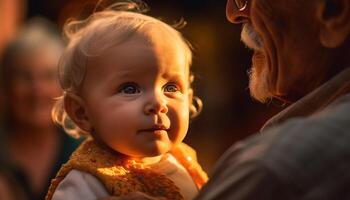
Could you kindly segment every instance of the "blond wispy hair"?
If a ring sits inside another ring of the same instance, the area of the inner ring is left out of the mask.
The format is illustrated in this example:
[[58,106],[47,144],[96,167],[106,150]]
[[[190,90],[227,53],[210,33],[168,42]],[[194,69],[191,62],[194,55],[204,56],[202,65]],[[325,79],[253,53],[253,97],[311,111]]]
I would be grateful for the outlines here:
[[[167,34],[163,37],[171,37],[171,41],[176,45],[180,45],[186,64],[187,69],[191,67],[192,55],[191,46],[175,28],[155,18],[142,14],[148,8],[143,2],[125,1],[114,4],[101,11],[95,12],[85,20],[71,20],[66,23],[64,27],[64,34],[68,41],[68,44],[59,62],[59,78],[60,84],[64,92],[62,96],[58,98],[56,103],[52,111],[52,117],[54,121],[62,126],[68,134],[74,137],[78,137],[82,135],[88,134],[79,128],[69,117],[64,108],[64,99],[67,94],[72,93],[79,95],[79,93],[83,83],[87,68],[87,61],[89,57],[97,56],[102,52],[127,40],[133,35],[139,33],[145,33],[148,29],[155,28],[164,30]],[[201,99],[195,98],[194,97],[194,103],[190,106],[191,116],[197,116],[202,107]],[[191,74],[188,81],[192,82],[194,80]]]

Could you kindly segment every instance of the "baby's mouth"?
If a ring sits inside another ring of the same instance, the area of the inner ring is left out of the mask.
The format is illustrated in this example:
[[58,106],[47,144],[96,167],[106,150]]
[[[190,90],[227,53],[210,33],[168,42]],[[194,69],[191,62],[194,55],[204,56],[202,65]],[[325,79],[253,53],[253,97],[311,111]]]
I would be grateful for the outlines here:
[[165,126],[161,124],[160,125],[156,124],[157,125],[154,125],[149,128],[139,130],[139,132],[156,132],[165,131],[166,131],[166,132],[170,129]]

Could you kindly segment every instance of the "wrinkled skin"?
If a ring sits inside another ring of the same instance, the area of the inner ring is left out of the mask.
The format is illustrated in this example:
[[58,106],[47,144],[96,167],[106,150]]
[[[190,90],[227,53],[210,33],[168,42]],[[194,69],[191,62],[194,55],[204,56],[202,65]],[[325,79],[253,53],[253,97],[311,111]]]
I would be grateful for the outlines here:
[[[256,42],[249,42],[249,36],[241,38],[247,45],[255,50],[253,58],[253,62],[250,85],[252,96],[261,101],[265,101],[273,97],[289,102],[295,101],[311,91],[337,73],[343,68],[342,59],[336,59],[336,50],[325,47],[321,42],[319,38],[321,27],[315,19],[319,7],[314,0],[309,1],[293,0],[248,0],[247,9],[241,12],[235,6],[234,1],[229,0],[227,4],[227,16],[230,21],[234,23],[242,23],[246,27],[252,26],[251,32],[255,33],[256,39],[250,39]],[[305,15],[305,13],[315,13],[315,15]],[[245,29],[244,27],[242,36],[244,36]],[[339,60],[339,64],[334,62]]]

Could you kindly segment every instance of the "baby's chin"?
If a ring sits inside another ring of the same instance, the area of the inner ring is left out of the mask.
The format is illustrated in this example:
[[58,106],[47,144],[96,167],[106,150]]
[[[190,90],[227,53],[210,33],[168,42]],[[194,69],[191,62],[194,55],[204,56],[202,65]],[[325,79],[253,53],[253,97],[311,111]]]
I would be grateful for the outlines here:
[[158,140],[148,144],[145,147],[145,157],[150,157],[157,156],[168,153],[171,149],[171,145],[172,146],[169,142],[161,141]]
[[160,141],[152,141],[154,142],[145,143],[139,146],[139,148],[137,149],[126,151],[124,151],[113,149],[121,153],[131,157],[133,158],[140,159],[146,157],[154,157],[162,155],[168,153],[172,148],[172,144],[168,143],[170,142]]

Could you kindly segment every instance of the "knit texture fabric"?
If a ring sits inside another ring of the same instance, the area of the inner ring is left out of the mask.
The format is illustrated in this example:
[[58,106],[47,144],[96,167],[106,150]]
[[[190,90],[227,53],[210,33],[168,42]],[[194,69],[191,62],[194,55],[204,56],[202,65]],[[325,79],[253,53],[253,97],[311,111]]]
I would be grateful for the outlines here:
[[[72,155],[69,161],[61,167],[55,179],[52,180],[49,190],[46,196],[46,200],[51,200],[54,193],[59,184],[66,176],[69,172],[73,169],[89,173],[98,178],[103,184],[111,196],[122,196],[137,191],[142,192],[153,197],[163,197],[167,199],[176,200],[184,199],[180,192],[179,188],[169,178],[162,174],[156,172],[140,163],[139,163],[124,155],[116,152],[109,148],[96,142],[96,141],[88,137]],[[204,183],[208,180],[207,174],[202,170],[201,166],[197,163],[196,152],[186,144],[182,143],[170,152],[188,172],[196,184],[198,188],[201,188]]]

